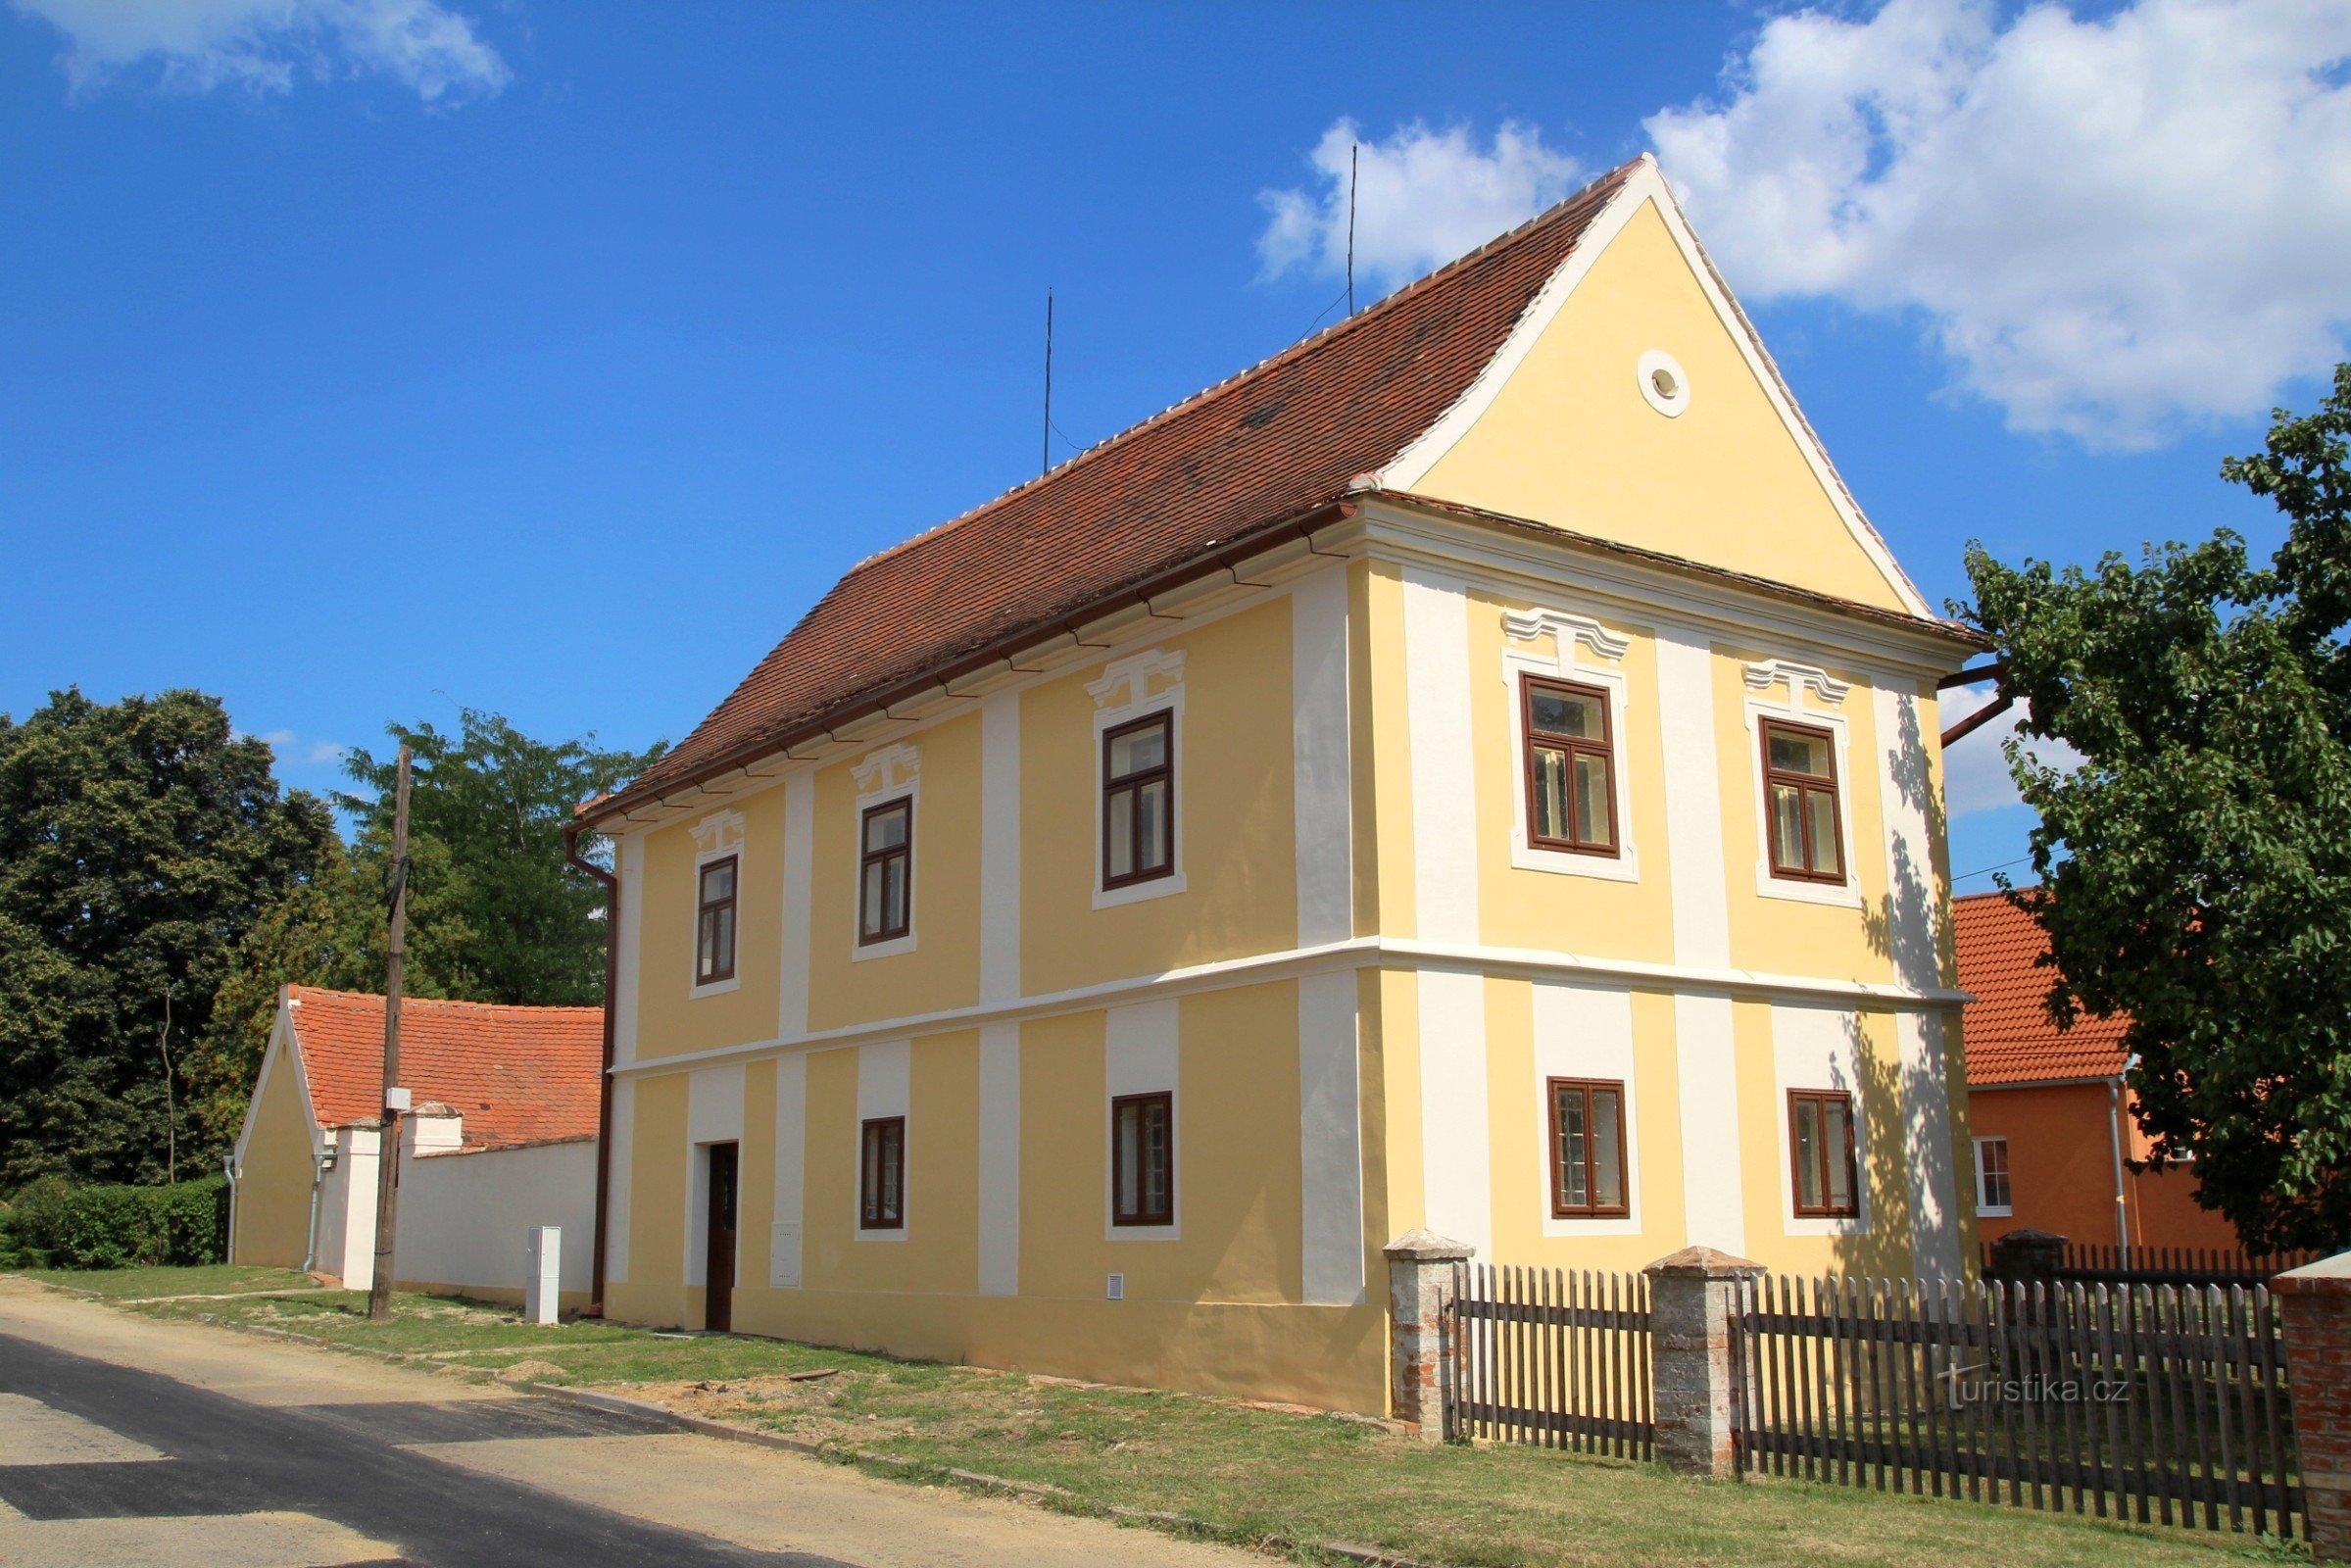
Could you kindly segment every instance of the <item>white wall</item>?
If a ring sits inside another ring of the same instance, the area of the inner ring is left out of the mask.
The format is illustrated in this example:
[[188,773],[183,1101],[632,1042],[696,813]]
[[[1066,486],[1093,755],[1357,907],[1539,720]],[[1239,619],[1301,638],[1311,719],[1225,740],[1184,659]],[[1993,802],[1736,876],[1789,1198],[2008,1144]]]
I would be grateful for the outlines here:
[[520,1290],[525,1282],[527,1231],[542,1224],[562,1226],[562,1291],[584,1294],[591,1289],[597,1142],[583,1141],[411,1158],[402,1165],[397,1220],[396,1271],[402,1282]]

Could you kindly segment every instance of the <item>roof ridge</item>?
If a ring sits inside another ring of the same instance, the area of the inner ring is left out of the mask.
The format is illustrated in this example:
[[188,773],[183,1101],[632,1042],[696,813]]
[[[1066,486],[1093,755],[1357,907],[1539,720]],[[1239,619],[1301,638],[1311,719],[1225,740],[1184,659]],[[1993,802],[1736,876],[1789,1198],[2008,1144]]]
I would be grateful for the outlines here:
[[[572,1013],[597,1013],[604,1009],[598,1004],[514,1004],[459,999],[403,996],[403,1007],[456,1008],[542,1014],[562,1012]],[[357,992],[301,983],[289,982],[288,991],[304,995],[382,1004],[387,1000],[382,993]]]
[[858,561],[822,597],[827,598],[857,573],[982,515],[1173,418],[1223,396],[1348,331],[1362,326],[1494,252],[1560,220],[1566,213],[1603,186],[1622,179],[1651,156],[1645,152],[1599,174],[1573,193],[1470,251],[1410,281],[1357,313],[1318,330],[1085,448],[1042,473]]

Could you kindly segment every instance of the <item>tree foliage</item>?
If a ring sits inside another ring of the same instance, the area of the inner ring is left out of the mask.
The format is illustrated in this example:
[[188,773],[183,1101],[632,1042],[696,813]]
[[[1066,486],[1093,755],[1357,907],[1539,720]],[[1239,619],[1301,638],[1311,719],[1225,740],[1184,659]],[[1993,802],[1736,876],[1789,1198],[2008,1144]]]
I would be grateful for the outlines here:
[[2090,572],[2031,560],[2014,569],[1970,547],[1974,604],[1957,608],[1996,641],[2005,690],[2025,704],[2022,738],[2062,740],[2082,756],[2078,766],[2054,766],[2012,740],[2008,759],[2025,800],[2040,814],[2030,844],[2039,886],[2017,895],[2049,934],[2056,971],[2051,1013],[2126,1017],[2138,1120],[2157,1159],[2193,1152],[2201,1201],[2227,1215],[2252,1248],[2332,1247],[2351,1242],[2351,368],[2342,366],[2323,406],[2303,418],[2279,410],[2262,455],[2229,460],[2222,474],[2279,507],[2288,535],[2267,566],[2255,566],[2235,534],[2148,550],[2135,566],[2111,553]]
[[69,688],[20,722],[0,714],[0,1188],[55,1172],[82,1180],[154,1181],[165,1176],[168,1139],[165,1049],[176,1063],[203,1032],[232,952],[271,903],[301,884],[336,848],[325,805],[302,792],[280,794],[266,742],[236,736],[219,700],[187,690],[101,705]]

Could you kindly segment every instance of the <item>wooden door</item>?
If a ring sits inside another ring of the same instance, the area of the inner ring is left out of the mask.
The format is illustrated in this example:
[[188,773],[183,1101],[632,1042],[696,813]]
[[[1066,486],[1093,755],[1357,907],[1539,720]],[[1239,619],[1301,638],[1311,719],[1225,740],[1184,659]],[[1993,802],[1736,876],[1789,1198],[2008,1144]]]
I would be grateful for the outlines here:
[[706,1328],[712,1332],[731,1332],[731,1301],[737,1246],[738,1145],[732,1143],[709,1145]]

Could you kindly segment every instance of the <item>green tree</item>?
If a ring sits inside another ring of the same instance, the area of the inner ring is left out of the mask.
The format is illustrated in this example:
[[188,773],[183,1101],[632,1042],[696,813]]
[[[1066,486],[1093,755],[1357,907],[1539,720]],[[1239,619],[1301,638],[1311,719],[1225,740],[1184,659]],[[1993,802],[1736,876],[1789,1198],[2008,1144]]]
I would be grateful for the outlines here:
[[2225,1214],[2253,1248],[2335,1247],[2351,1241],[2351,365],[2341,366],[2322,407],[2303,418],[2278,410],[2263,455],[2227,461],[2222,474],[2280,508],[2288,535],[2266,568],[2251,565],[2243,540],[2226,531],[2201,544],[2150,548],[2135,566],[2110,554],[2090,572],[2032,561],[2012,569],[1970,546],[1973,604],[1954,608],[1992,637],[2005,669],[2001,689],[2025,704],[2021,737],[2064,741],[2082,756],[2078,766],[2053,766],[2014,740],[2007,756],[2026,802],[2040,814],[2030,845],[2039,886],[2017,895],[2049,934],[2056,970],[2052,1016],[2126,1016],[2138,1119],[2158,1159],[2193,1152],[2201,1201]]
[[[266,742],[236,736],[219,700],[187,690],[101,705],[69,688],[20,722],[0,713],[0,1188],[55,1172],[93,1182],[162,1180],[170,1138],[165,1052],[176,1065],[203,1032],[232,951],[273,901],[303,882],[336,848],[331,816],[322,802],[300,792],[280,794]],[[183,1169],[204,1152],[184,1150]]]
[[[413,923],[421,941],[429,922],[422,902],[429,895],[438,915],[464,923],[465,981],[473,1000],[519,1004],[597,1004],[603,1000],[605,898],[600,885],[565,861],[562,835],[579,803],[620,787],[662,752],[661,743],[644,753],[599,750],[592,735],[555,744],[532,740],[496,713],[465,710],[457,736],[446,735],[428,723],[386,730],[414,750],[411,843],[445,849],[447,858],[436,868],[416,851],[418,906]],[[395,763],[355,749],[346,770],[367,793],[338,797],[367,835],[389,834]]]

